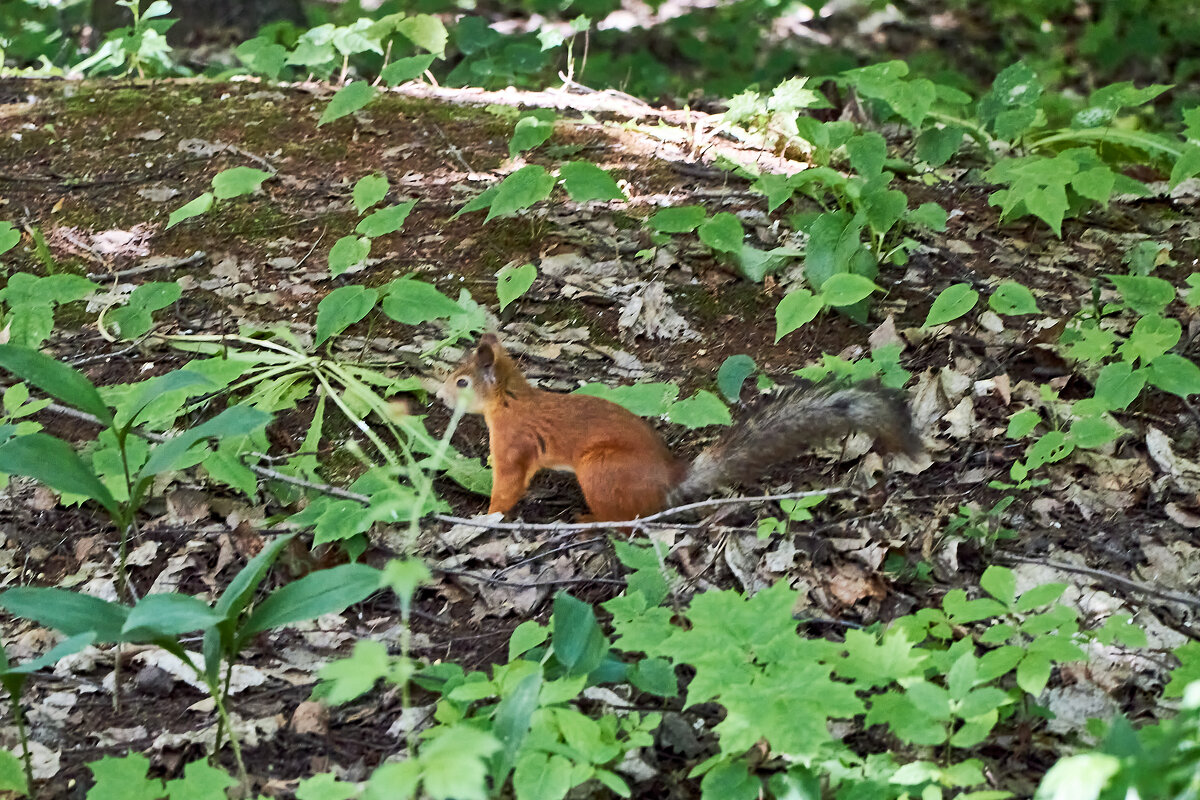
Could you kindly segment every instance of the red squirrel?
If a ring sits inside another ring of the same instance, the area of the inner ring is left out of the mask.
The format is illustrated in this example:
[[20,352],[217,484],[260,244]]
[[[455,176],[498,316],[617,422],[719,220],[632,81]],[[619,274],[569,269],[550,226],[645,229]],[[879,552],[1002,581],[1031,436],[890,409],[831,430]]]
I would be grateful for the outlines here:
[[441,386],[437,395],[452,409],[465,402],[464,413],[483,413],[488,430],[494,477],[488,513],[508,513],[524,495],[531,479],[541,469],[574,471],[595,521],[625,521],[655,513],[687,499],[706,495],[728,482],[755,480],[776,463],[788,460],[802,447],[857,430],[874,435],[886,449],[916,455],[922,448],[902,392],[870,382],[847,386],[816,384],[788,390],[731,429],[690,464],[676,458],[649,424],[619,405],[594,396],[549,392],[532,387],[494,334],[485,334]]

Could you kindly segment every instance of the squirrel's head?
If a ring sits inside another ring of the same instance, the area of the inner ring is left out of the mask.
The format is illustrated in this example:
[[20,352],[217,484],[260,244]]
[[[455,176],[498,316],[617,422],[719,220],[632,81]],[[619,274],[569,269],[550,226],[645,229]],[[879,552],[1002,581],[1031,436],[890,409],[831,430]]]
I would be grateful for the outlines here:
[[458,366],[443,382],[437,393],[438,397],[452,410],[462,405],[465,413],[484,413],[490,399],[501,391],[501,386],[515,368],[496,335],[489,333],[483,335],[474,349],[465,356]]

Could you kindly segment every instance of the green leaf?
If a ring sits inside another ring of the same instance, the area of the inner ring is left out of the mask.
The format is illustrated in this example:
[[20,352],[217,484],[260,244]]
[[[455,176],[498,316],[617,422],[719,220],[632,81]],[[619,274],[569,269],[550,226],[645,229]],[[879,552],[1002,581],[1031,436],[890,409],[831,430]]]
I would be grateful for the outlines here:
[[640,690],[661,697],[670,698],[678,695],[679,686],[674,667],[670,661],[660,658],[645,658],[637,662],[629,674],[630,683]]
[[869,179],[881,174],[886,158],[886,143],[882,135],[872,131],[851,137],[845,144],[851,167],[862,176]]
[[923,326],[927,328],[937,325],[941,325],[964,316],[974,307],[980,295],[966,283],[959,283],[948,287],[940,293],[931,306]]
[[[403,761],[382,763],[373,771],[359,800],[408,800],[416,795],[421,776],[422,765],[416,758]],[[477,789],[482,791],[483,777],[481,773]],[[469,794],[462,794],[466,800],[474,796]],[[482,764],[476,765],[482,773]]]
[[767,213],[772,213],[781,205],[789,200],[793,195],[795,188],[791,181],[790,176],[782,174],[763,172],[751,186],[752,190],[760,192],[766,196],[768,202]]
[[947,213],[943,207],[934,202],[925,202],[915,209],[907,212],[907,220],[913,224],[925,227],[936,232],[945,232],[947,221]]
[[213,193],[205,192],[174,211],[170,214],[166,228],[170,228],[182,221],[208,212],[212,207],[214,200]]
[[151,282],[138,287],[131,293],[126,305],[110,312],[107,319],[114,324],[117,334],[126,339],[133,339],[144,335],[152,326],[152,312],[161,309],[178,301],[182,294],[182,287],[176,282]]
[[402,20],[397,26],[397,31],[415,45],[441,58],[445,57],[445,48],[448,41],[449,35],[443,23],[438,17],[428,14],[416,14]]
[[1016,578],[1012,570],[1000,566],[992,565],[987,568],[980,579],[980,586],[997,600],[1007,606],[1011,606],[1016,595]]
[[717,377],[717,385],[723,396],[731,403],[735,403],[739,400],[743,383],[756,369],[756,364],[750,356],[743,354],[727,357],[718,370]]
[[806,289],[800,288],[792,291],[782,299],[775,310],[776,324],[776,343],[786,335],[815,318],[820,312],[824,306],[823,299]]
[[526,620],[518,625],[513,631],[510,637],[508,647],[508,660],[512,661],[529,650],[545,642],[549,636],[549,630],[534,620]]
[[386,645],[381,642],[361,638],[355,644],[351,656],[327,663],[319,670],[321,699],[330,704],[339,705],[352,701],[370,690],[378,680],[387,676],[392,668]]
[[380,74],[381,79],[388,87],[393,87],[416,78],[429,69],[436,57],[435,55],[419,55],[410,57],[397,59],[383,69]]
[[16,246],[20,240],[20,233],[13,225],[11,221],[0,221],[0,254],[6,252]]
[[716,424],[728,425],[733,421],[727,406],[715,395],[710,392],[701,390],[692,397],[674,402],[667,410],[668,419],[672,422],[683,425],[690,429]]
[[0,792],[10,792],[18,796],[24,796],[28,794],[28,788],[22,762],[17,756],[6,750],[0,750]]
[[359,110],[373,100],[377,93],[376,89],[364,81],[355,81],[343,87],[331,99],[318,122],[318,127]]
[[106,601],[93,596],[55,588],[18,587],[0,593],[0,605],[12,615],[34,621],[43,626],[57,630],[68,636],[95,633],[97,643],[121,642],[121,634],[129,609],[119,604]]
[[609,387],[600,383],[591,383],[577,389],[575,393],[600,397],[621,406],[638,416],[656,416],[664,414],[678,395],[679,389],[677,385],[666,383],[644,383],[627,386]]
[[360,215],[384,199],[390,187],[387,177],[382,172],[365,176],[357,181],[352,191],[352,199],[356,209]]
[[[506,691],[497,705],[493,718],[493,732],[503,744],[501,774],[506,774],[517,761],[517,757],[530,731],[531,720],[539,705],[539,695],[543,686],[543,677],[541,668],[533,667],[529,672]],[[541,795],[521,793],[525,797],[535,797]],[[514,783],[520,780],[514,775]]]
[[750,774],[744,761],[737,760],[718,764],[704,775],[701,782],[702,800],[755,800],[762,796],[762,787],[760,779]]
[[156,639],[175,637],[187,632],[206,629],[220,622],[223,616],[200,599],[188,595],[166,593],[148,595],[138,602],[129,613],[122,628],[123,641],[152,641]]
[[94,784],[88,792],[88,800],[160,800],[163,795],[163,784],[161,780],[147,777],[150,763],[147,757],[139,753],[132,753],[123,757],[106,756],[88,764],[95,778]]
[[463,309],[459,304],[448,298],[430,284],[408,277],[402,277],[391,282],[381,288],[385,293],[382,305],[383,312],[392,319],[405,324],[414,325],[435,319],[450,317],[463,313]]
[[554,116],[552,111],[548,118],[540,114],[529,114],[520,118],[515,125],[513,134],[508,145],[509,158],[513,158],[520,153],[540,146],[552,136],[554,127]]
[[1105,791],[1113,788],[1109,782],[1123,770],[1121,760],[1118,756],[1097,752],[1091,752],[1062,758],[1052,765],[1039,784],[1034,795],[1035,800],[1073,800],[1079,798],[1099,798],[1108,796]]
[[1162,356],[1179,341],[1182,331],[1181,323],[1173,318],[1165,318],[1154,315],[1142,316],[1134,326],[1127,341],[1119,347],[1118,351],[1125,360],[1132,361],[1140,359],[1145,363],[1150,363]]
[[137,482],[163,472],[177,468],[195,444],[210,437],[238,436],[248,434],[266,425],[271,419],[271,415],[264,411],[246,406],[236,405],[226,409],[215,417],[201,424],[159,444],[152,450],[150,456],[137,475]]
[[1024,286],[1014,281],[1006,280],[1000,283],[989,298],[989,306],[998,314],[1011,316],[1040,312],[1032,292]]
[[216,199],[229,199],[240,196],[255,193],[264,181],[272,177],[271,173],[257,169],[243,166],[239,166],[218,172],[212,179],[213,194]]
[[1093,395],[1104,404],[1106,410],[1123,410],[1139,396],[1147,380],[1148,372],[1144,369],[1134,370],[1129,362],[1114,362],[1104,366],[1097,375]]
[[223,770],[213,766],[201,759],[188,763],[184,768],[183,777],[167,781],[165,787],[169,800],[214,800],[227,797],[226,789],[238,784],[236,780]]
[[1148,380],[1154,386],[1169,393],[1186,398],[1193,394],[1200,393],[1200,369],[1194,361],[1172,353],[1166,353],[1156,358],[1150,363]]
[[514,300],[524,294],[532,285],[537,276],[537,269],[533,263],[527,263],[519,267],[507,265],[499,270],[496,274],[496,289],[501,311]]
[[336,277],[365,262],[370,252],[371,240],[365,237],[360,238],[352,235],[347,235],[338,239],[330,250],[328,258],[328,263],[331,275]]
[[1027,613],[1033,610],[1056,602],[1068,587],[1066,583],[1054,582],[1034,586],[1022,593],[1016,605],[1016,610],[1020,613]]
[[821,287],[820,299],[825,306],[840,307],[852,305],[867,297],[874,291],[882,291],[874,282],[860,275],[849,273],[835,273]]
[[334,290],[318,303],[314,345],[320,345],[332,336],[342,333],[346,328],[362,319],[373,309],[378,298],[378,291],[358,285],[347,285]]
[[417,200],[413,200],[378,210],[369,215],[359,222],[356,228],[356,232],[370,238],[374,238],[392,233],[400,229],[415,206]]
[[720,212],[700,225],[698,232],[699,237],[702,242],[714,250],[728,253],[741,251],[744,236],[744,232],[741,222],[734,214],[727,212]]
[[542,166],[528,165],[507,176],[496,188],[497,190],[488,211],[485,222],[499,216],[508,215],[529,207],[549,196],[556,182],[555,177],[549,174]]
[[40,389],[61,402],[96,416],[104,426],[112,425],[112,414],[92,383],[79,371],[38,351],[7,344],[0,344],[0,367]]
[[1041,694],[1049,680],[1052,665],[1047,657],[1030,653],[1017,665],[1016,676],[1017,685],[1025,692],[1035,697]]
[[[1200,174],[1200,145],[1188,143],[1184,146],[1172,169],[1169,179],[1169,188],[1173,190],[1183,181]],[[0,252],[4,252],[1,247]]]
[[95,500],[116,520],[121,514],[120,506],[106,487],[69,444],[61,440],[43,433],[33,433],[23,436],[14,437],[0,446],[0,472],[33,478],[60,492],[82,495]]
[[436,800],[484,800],[491,796],[487,789],[485,759],[501,748],[500,743],[488,732],[463,724],[451,726],[439,726],[446,730],[441,735],[428,739],[421,750],[420,758],[423,769],[423,792]]
[[1115,284],[1125,304],[1142,315],[1159,314],[1176,298],[1175,289],[1168,281],[1154,276],[1108,275],[1107,277]]
[[705,209],[700,206],[679,206],[660,209],[646,221],[649,226],[660,233],[675,234],[693,231],[705,221],[707,215]]
[[559,171],[559,177],[572,201],[578,203],[598,201],[627,200],[626,196],[608,172],[594,164],[586,161],[572,161],[562,166]]
[[362,564],[344,564],[307,575],[276,590],[257,606],[239,633],[243,640],[261,631],[311,619],[330,613],[339,613],[349,606],[362,600],[380,588],[381,574],[378,569]]
[[564,592],[559,592],[554,599],[552,620],[553,624],[552,645],[555,656],[571,675],[586,674],[599,665],[608,647],[604,635],[597,622],[592,607]]

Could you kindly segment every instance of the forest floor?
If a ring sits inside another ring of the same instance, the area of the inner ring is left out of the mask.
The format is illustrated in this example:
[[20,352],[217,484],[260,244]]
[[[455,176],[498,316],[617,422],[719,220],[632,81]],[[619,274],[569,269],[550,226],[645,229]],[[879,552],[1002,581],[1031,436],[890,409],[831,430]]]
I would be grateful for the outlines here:
[[[757,536],[755,506],[740,507],[714,526],[667,530],[674,564],[696,588],[736,587],[751,591],[783,579],[808,598],[799,616],[862,625],[936,605],[949,589],[974,587],[990,562],[1012,565],[1021,588],[1061,579],[1084,624],[1120,609],[1132,613],[1152,644],[1137,654],[1115,647],[1057,675],[1041,701],[1058,719],[1015,736],[1008,751],[978,754],[994,768],[1025,773],[1028,790],[1060,750],[1057,734],[1119,708],[1136,720],[1155,713],[1169,650],[1186,639],[1187,607],[1138,590],[1140,584],[1187,592],[1200,582],[1200,515],[1186,457],[1197,449],[1197,419],[1183,403],[1159,393],[1121,418],[1130,432],[1109,453],[1080,455],[1047,469],[1048,485],[1022,492],[1005,519],[1014,536],[994,543],[992,530],[946,531],[962,505],[991,509],[1020,447],[1003,436],[1010,416],[1049,384],[1065,397],[1088,397],[1089,389],[1049,346],[1105,274],[1121,271],[1121,255],[1142,240],[1170,243],[1176,264],[1155,272],[1180,286],[1200,255],[1195,199],[1121,201],[1064,225],[1061,239],[1030,217],[1003,226],[972,170],[942,170],[934,182],[898,180],[913,205],[934,200],[950,213],[946,232],[926,235],[906,267],[884,267],[877,281],[886,291],[864,327],[830,313],[775,343],[774,310],[793,277],[786,270],[755,285],[691,236],[678,237],[648,261],[634,255],[652,245],[641,221],[663,205],[698,204],[739,215],[757,246],[768,249],[786,241],[748,181],[712,165],[718,156],[791,172],[801,165],[722,136],[706,114],[658,110],[615,94],[486,92],[410,88],[385,95],[365,111],[318,128],[328,89],[197,82],[84,83],[6,80],[0,87],[0,216],[42,232],[53,260],[64,270],[90,274],[118,298],[145,280],[178,280],[184,296],[157,325],[159,331],[221,333],[282,323],[306,338],[321,297],[346,282],[373,286],[410,273],[496,309],[495,272],[507,264],[538,263],[538,280],[495,324],[533,381],[567,391],[587,382],[674,381],[687,393],[710,386],[725,357],[745,353],[776,380],[828,353],[852,359],[888,343],[898,344],[927,458],[886,459],[852,444],[800,453],[754,492],[845,487],[785,535]],[[245,656],[234,709],[245,725],[248,767],[265,794],[289,795],[297,777],[336,767],[358,778],[398,749],[412,723],[396,693],[375,693],[324,715],[305,704],[317,669],[363,637],[398,643],[398,615],[390,598],[377,598],[347,613],[260,637]],[[414,653],[480,670],[505,659],[509,633],[526,618],[546,619],[553,594],[564,587],[591,603],[616,595],[621,570],[603,536],[565,547],[543,532],[494,532],[428,524],[420,546],[436,581],[419,595]],[[129,648],[122,711],[112,711],[112,652],[93,651],[31,684],[26,701],[47,797],[81,797],[90,760],[130,750],[148,752],[164,777],[200,755],[212,721],[203,692],[177,678],[158,650]],[[218,593],[285,510],[266,499],[256,504],[191,479],[177,482],[142,520],[130,563],[139,595],[164,584],[194,594]],[[51,493],[18,480],[0,501],[0,584],[112,590],[116,533],[89,507],[62,507]],[[451,216],[500,172],[571,157],[594,161],[622,181],[629,203],[549,203],[482,227],[480,213]],[[97,385],[139,380],[180,366],[189,354],[149,340],[134,346],[100,336],[93,306],[87,313],[61,310],[46,351],[79,365]],[[331,279],[325,254],[357,221],[350,195],[355,180],[379,170],[389,177],[392,197],[419,201],[401,231],[378,239],[366,268]],[[387,364],[399,375],[438,376],[462,353],[461,347],[419,358],[440,335],[436,323],[406,328],[379,315],[348,330],[336,347]],[[953,283],[987,288],[1008,277],[1034,290],[1042,316],[1003,318],[989,312],[951,328],[921,330],[932,297]],[[278,174],[259,192],[167,229],[167,214],[203,191],[222,168],[267,165]],[[528,522],[570,520],[584,508],[573,478],[541,475],[514,515]],[[516,106],[555,106],[562,117],[549,144],[510,161],[507,148]],[[685,797],[699,794],[666,747],[657,754],[658,778],[638,796]],[[50,633],[5,616],[0,630],[14,662],[44,651]],[[303,400],[271,426],[272,440],[282,452],[298,448],[313,404]],[[678,453],[694,454],[716,435],[662,424],[659,430]],[[484,513],[487,499],[443,482],[442,494],[459,517]],[[483,421],[467,418],[454,437],[462,453],[486,457]],[[45,273],[45,259],[27,245],[5,255],[7,270]],[[51,432],[82,441],[96,431],[46,413],[40,419]],[[439,434],[448,416],[431,397],[410,400]],[[1147,441],[1164,433],[1180,458],[1172,462]],[[813,636],[837,634],[836,624],[816,623],[801,629]],[[377,564],[391,553],[377,540],[365,558]],[[1186,338],[1195,338],[1195,317],[1183,320]],[[337,441],[324,445],[322,458],[336,458]]]

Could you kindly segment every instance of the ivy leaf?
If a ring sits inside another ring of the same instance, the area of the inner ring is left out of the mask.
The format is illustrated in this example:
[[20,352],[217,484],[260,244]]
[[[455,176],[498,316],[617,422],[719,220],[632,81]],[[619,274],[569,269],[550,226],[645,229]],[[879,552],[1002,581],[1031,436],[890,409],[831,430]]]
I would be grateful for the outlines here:
[[485,222],[497,217],[517,212],[547,198],[555,185],[556,179],[541,166],[529,165],[518,170],[507,177],[496,187],[497,191],[491,203]]
[[601,201],[626,200],[626,196],[608,172],[592,163],[585,161],[574,161],[561,166],[558,176],[572,201],[579,203],[583,203],[595,200]]
[[964,316],[974,307],[979,297],[978,292],[965,283],[959,283],[948,287],[940,293],[931,306],[923,326],[927,328],[937,325],[941,325]]
[[331,99],[318,122],[318,127],[338,119],[361,109],[374,99],[377,93],[376,89],[364,81],[355,81],[340,89]]
[[239,166],[219,172],[212,178],[213,195],[218,199],[228,199],[243,195],[251,194],[257,190],[263,182],[273,176],[269,172],[249,167]]
[[347,235],[338,239],[331,249],[328,258],[328,264],[332,276],[336,277],[365,262],[370,252],[371,242],[369,238]]
[[700,225],[698,232],[700,240],[714,250],[728,253],[740,251],[744,237],[744,232],[741,222],[734,214],[727,212],[720,212]]
[[508,264],[496,273],[497,282],[496,289],[501,311],[511,302],[525,293],[532,285],[537,276],[537,269],[533,263],[527,263],[519,267]]
[[374,306],[378,298],[378,291],[357,285],[351,285],[335,289],[318,303],[314,345],[319,345],[332,336],[339,334],[348,327],[364,318]]
[[369,208],[380,202],[386,195],[389,189],[389,183],[387,177],[382,173],[375,173],[364,177],[357,181],[352,191],[352,197],[356,210],[360,215]]
[[205,192],[171,213],[166,227],[170,228],[182,221],[208,212],[212,207],[214,200],[214,195],[209,192]]
[[393,233],[402,227],[417,201],[412,200],[377,210],[360,221],[356,228],[356,232],[369,238],[373,238]]

